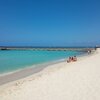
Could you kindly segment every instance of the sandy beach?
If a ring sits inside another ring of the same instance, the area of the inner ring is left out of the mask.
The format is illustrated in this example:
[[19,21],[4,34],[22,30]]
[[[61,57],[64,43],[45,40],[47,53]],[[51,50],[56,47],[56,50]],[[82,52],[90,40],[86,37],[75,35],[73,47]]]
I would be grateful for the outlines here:
[[21,79],[11,82],[8,83],[0,86],[0,100],[100,100],[100,49],[97,49],[97,50],[94,54],[87,56],[79,58],[77,62],[73,62],[69,63],[65,62],[55,63],[57,64],[50,65],[41,71],[37,73],[30,75],[32,76],[25,77]]

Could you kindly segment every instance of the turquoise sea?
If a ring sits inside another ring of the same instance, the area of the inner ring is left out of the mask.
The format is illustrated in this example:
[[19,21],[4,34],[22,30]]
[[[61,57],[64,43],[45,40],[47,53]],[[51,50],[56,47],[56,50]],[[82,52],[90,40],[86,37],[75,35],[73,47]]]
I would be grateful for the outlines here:
[[79,55],[83,53],[84,52],[70,51],[52,51],[40,50],[34,51],[36,50],[0,50],[0,74],[8,72],[14,71],[25,68],[30,67],[33,65],[41,64],[43,63],[50,62],[58,60],[67,58],[67,57],[75,55]]

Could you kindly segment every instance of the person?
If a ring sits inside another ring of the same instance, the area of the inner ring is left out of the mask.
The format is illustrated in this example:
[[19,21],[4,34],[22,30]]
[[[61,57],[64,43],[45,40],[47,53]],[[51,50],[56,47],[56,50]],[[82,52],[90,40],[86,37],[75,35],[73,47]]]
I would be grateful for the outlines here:
[[70,56],[69,59],[68,58],[67,63],[71,62],[72,58]]
[[95,45],[95,50],[96,52],[97,48]]
[[89,51],[88,49],[88,53],[89,55]]
[[88,50],[88,54],[91,54],[91,50]]
[[72,60],[73,61],[77,61],[77,57],[75,55]]

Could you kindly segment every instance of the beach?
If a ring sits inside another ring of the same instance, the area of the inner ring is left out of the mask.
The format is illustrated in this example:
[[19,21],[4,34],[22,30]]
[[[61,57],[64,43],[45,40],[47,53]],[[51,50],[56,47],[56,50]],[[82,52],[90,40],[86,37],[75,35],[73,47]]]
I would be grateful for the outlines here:
[[97,49],[94,54],[78,58],[78,61],[76,62],[67,63],[65,60],[65,62],[61,62],[50,65],[47,67],[42,69],[40,72],[32,74],[29,76],[18,79],[8,83],[0,85],[0,100],[100,100],[100,49]]

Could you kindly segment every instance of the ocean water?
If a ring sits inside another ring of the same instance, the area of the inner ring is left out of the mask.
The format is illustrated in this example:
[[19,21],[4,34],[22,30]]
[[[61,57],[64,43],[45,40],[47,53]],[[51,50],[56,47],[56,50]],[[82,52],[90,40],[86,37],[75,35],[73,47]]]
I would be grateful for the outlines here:
[[70,51],[50,51],[36,50],[38,51],[32,50],[0,50],[0,74],[8,72],[10,72],[25,68],[30,67],[33,65],[41,64],[44,63],[58,60],[67,58],[67,57],[75,55],[79,55],[83,53],[84,52]]

